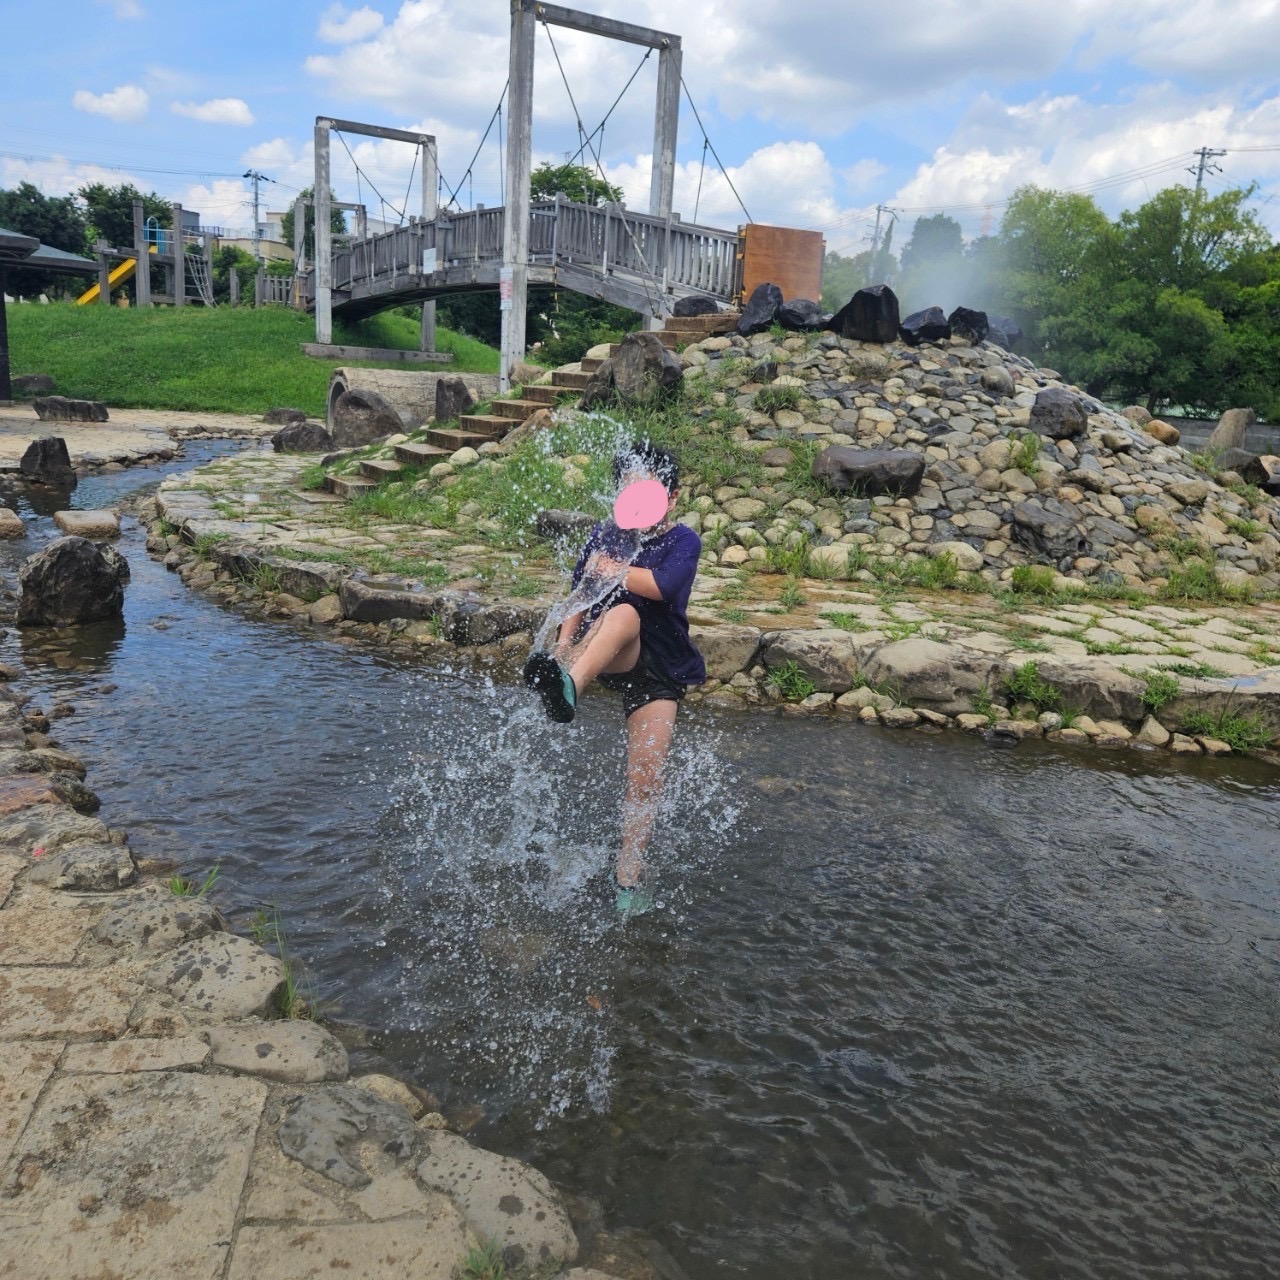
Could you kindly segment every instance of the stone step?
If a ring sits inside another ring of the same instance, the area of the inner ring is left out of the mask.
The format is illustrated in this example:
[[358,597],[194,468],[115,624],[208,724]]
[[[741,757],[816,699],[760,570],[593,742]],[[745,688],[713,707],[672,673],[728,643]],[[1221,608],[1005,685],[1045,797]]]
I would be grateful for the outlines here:
[[577,390],[584,389],[590,381],[591,377],[590,372],[556,371],[553,375],[553,386],[567,390]]
[[582,370],[588,377],[599,369],[605,361],[595,358],[583,357],[580,363]]
[[514,427],[511,419],[492,414],[468,414],[460,416],[457,425],[459,429],[484,436],[488,439],[499,439]]
[[665,331],[684,335],[697,334],[703,336],[708,336],[732,331],[736,327],[738,312],[723,312],[723,313],[684,317],[669,316],[665,321]]
[[426,435],[430,443],[438,446],[448,453],[464,447],[479,448],[477,447],[493,438],[489,435],[461,429],[431,428]]
[[377,482],[362,476],[349,476],[327,475],[325,482],[327,490],[341,498],[350,499],[379,488]]
[[434,445],[415,442],[408,442],[394,447],[395,458],[407,466],[419,467],[432,465],[447,458],[449,451]]
[[555,405],[568,395],[577,395],[577,388],[554,384],[526,387],[521,390],[522,398],[527,401],[535,401],[543,405]]
[[493,413],[497,416],[518,422],[522,422],[538,410],[545,407],[542,402],[524,399],[496,399],[491,402],[490,407]]
[[392,478],[400,473],[403,469],[402,463],[386,459],[368,459],[360,461],[360,471],[363,476],[376,482],[380,482]]

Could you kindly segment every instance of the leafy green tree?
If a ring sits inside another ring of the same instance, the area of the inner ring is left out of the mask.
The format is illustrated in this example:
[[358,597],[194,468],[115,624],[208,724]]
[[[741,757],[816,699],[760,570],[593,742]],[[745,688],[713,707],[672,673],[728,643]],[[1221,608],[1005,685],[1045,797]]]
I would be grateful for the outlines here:
[[227,304],[230,300],[230,273],[233,268],[237,271],[238,299],[241,303],[252,304],[254,296],[254,278],[256,271],[256,264],[251,254],[234,245],[223,245],[214,252],[212,257],[214,299],[216,304]]
[[[0,190],[0,226],[36,238],[46,245],[79,255],[87,253],[87,233],[84,219],[73,198],[68,196],[54,197],[46,196],[30,183],[22,181],[16,189]],[[77,292],[84,287],[77,279],[38,270],[14,267],[6,272],[7,288],[18,295],[33,296],[43,292],[60,292],[74,286]]]
[[80,188],[77,194],[84,208],[90,243],[102,240],[115,249],[131,247],[134,242],[133,219],[133,200],[142,198],[144,219],[154,217],[160,227],[170,227],[172,223],[172,205],[154,192],[144,194],[131,184],[125,183],[112,187],[102,183],[93,183]]
[[560,193],[574,201],[598,206],[607,202],[621,203],[623,195],[621,188],[609,183],[585,166],[573,164],[554,166],[547,161],[531,172],[530,195],[531,200],[549,199]]
[[[308,261],[313,261],[315,252],[315,214],[314,203],[309,203],[304,207],[304,253]],[[295,225],[295,207],[291,204],[281,217],[281,235],[284,243],[292,248],[294,243]],[[333,234],[346,234],[347,229],[344,211],[331,206],[330,215],[330,229]],[[314,186],[308,186],[299,193],[299,198],[312,200],[314,193]],[[331,200],[337,200],[336,196],[331,190]]]
[[856,291],[865,286],[870,270],[871,254],[867,251],[851,256],[846,256],[834,251],[824,253],[820,304],[826,311],[835,312],[845,305]]

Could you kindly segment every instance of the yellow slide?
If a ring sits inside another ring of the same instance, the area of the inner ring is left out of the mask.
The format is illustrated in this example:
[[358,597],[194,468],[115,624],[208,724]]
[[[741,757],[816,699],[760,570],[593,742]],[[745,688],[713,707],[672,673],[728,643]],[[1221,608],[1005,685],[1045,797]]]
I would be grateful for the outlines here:
[[[136,258],[131,257],[126,259],[110,272],[108,279],[109,286],[114,287],[131,279],[135,271],[137,264]],[[97,301],[99,297],[99,284],[95,282],[92,286],[76,299],[77,305],[83,305]],[[148,251],[153,254],[157,252],[157,246],[152,244]]]

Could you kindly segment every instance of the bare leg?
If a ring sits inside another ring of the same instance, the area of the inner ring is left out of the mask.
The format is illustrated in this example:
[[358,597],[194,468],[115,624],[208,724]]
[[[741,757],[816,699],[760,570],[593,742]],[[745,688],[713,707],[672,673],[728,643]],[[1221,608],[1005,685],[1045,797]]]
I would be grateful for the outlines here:
[[570,672],[578,694],[602,672],[620,673],[631,670],[640,657],[640,618],[633,605],[622,603],[614,606],[601,616],[573,657]]
[[675,700],[661,699],[635,710],[627,719],[627,781],[622,813],[622,837],[616,873],[618,883],[625,888],[635,885],[639,880],[662,793],[663,772],[673,734],[678,705]]

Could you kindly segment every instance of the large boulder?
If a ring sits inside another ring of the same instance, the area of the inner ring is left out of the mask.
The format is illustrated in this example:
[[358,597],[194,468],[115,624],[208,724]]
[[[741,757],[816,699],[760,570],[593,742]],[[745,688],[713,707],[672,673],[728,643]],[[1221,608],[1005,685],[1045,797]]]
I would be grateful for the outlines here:
[[124,588],[129,576],[127,563],[113,548],[100,546],[84,538],[70,536],[58,539],[27,559],[19,570],[20,595],[16,620],[19,626],[66,625],[93,622],[121,616]]
[[718,302],[709,296],[695,294],[679,298],[675,303],[672,312],[673,316],[683,318],[713,314],[718,314],[721,308]]
[[1047,497],[1042,500],[1031,500],[1019,503],[1013,507],[1010,520],[1012,537],[1015,542],[1055,562],[1087,554],[1089,545],[1079,520],[1079,512],[1073,505],[1055,498]]
[[38,417],[43,420],[74,422],[108,422],[108,410],[102,402],[68,398],[59,396],[35,397],[33,404]]
[[330,453],[335,447],[335,441],[330,432],[321,424],[304,420],[300,422],[289,423],[270,437],[273,450],[278,453]]
[[829,628],[818,630],[799,630],[768,633],[764,635],[760,661],[771,670],[788,667],[793,664],[813,683],[815,692],[842,693],[850,689],[860,670],[860,651],[852,634]]
[[975,696],[996,686],[1002,667],[1000,659],[955,645],[948,645],[922,637],[914,637],[877,647],[863,662],[862,673],[878,687],[891,690],[895,700],[913,706],[924,706],[944,714],[953,715],[972,710]]
[[783,305],[783,295],[778,286],[766,282],[756,286],[742,309],[737,322],[737,332],[744,337],[760,332],[769,327],[774,321],[779,308]]
[[834,444],[823,450],[815,457],[811,467],[812,477],[823,481],[836,492],[850,491],[865,497],[881,496],[912,497],[919,491],[925,468],[924,456],[911,450],[867,450]]
[[1224,448],[1215,458],[1215,464],[1219,472],[1234,471],[1246,483],[1262,487],[1267,485],[1271,478],[1270,472],[1258,455],[1242,448]]
[[785,329],[796,332],[805,332],[816,331],[824,327],[825,316],[818,304],[808,299],[801,298],[785,302],[777,309],[777,321]]
[[951,337],[951,330],[945,314],[939,306],[931,306],[908,316],[901,321],[900,333],[904,341],[913,346],[923,342],[938,342]]
[[19,469],[24,479],[31,483],[47,485],[59,488],[72,489],[76,487],[77,479],[64,438],[54,436],[45,436],[33,440],[25,451],[19,463]]
[[964,307],[956,307],[946,321],[953,337],[959,338],[975,346],[985,340],[989,332],[990,327],[988,318],[985,312],[979,311]]
[[435,422],[439,424],[455,421],[463,414],[470,413],[477,402],[471,388],[463,378],[456,376],[442,376],[436,382]]
[[1013,350],[1018,340],[1023,336],[1020,326],[1008,316],[989,315],[987,340],[1009,351]]
[[359,387],[342,392],[333,408],[333,439],[337,448],[360,448],[403,430],[404,424],[400,416],[390,402],[377,392]]
[[1029,416],[1029,426],[1034,432],[1055,439],[1068,439],[1077,438],[1084,435],[1088,426],[1088,415],[1085,407],[1079,397],[1064,389],[1051,387],[1038,392]]
[[727,681],[740,672],[748,671],[760,648],[762,633],[751,627],[726,623],[691,628],[690,635],[703,658],[709,678]]
[[285,427],[300,424],[306,421],[306,414],[300,409],[289,407],[275,407],[268,410],[262,417],[265,424]]
[[534,531],[539,538],[550,541],[559,541],[573,539],[581,541],[597,522],[595,517],[586,513],[553,508],[541,511],[536,516],[534,522]]
[[893,342],[898,337],[899,323],[899,306],[897,297],[889,286],[881,284],[858,290],[846,305],[833,316],[828,325],[830,330],[842,337],[859,341],[883,344]]
[[1217,424],[1207,441],[1206,448],[1210,450],[1224,450],[1231,449],[1240,450],[1244,448],[1246,429],[1257,421],[1255,412],[1250,408],[1233,408],[1226,411],[1221,415]]
[[593,374],[579,405],[584,409],[613,402],[625,404],[650,404],[666,399],[679,388],[683,374],[681,363],[662,343],[657,334],[650,332],[636,332],[625,335],[616,352]]

